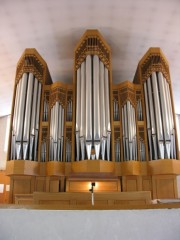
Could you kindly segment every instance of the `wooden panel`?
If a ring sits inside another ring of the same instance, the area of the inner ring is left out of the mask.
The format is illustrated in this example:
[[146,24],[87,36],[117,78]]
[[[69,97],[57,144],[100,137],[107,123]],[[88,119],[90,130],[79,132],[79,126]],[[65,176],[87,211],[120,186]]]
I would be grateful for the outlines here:
[[131,160],[131,161],[124,162],[120,163],[121,165],[122,176],[133,175],[140,175],[141,173],[141,163],[138,161]]
[[143,176],[142,179],[142,190],[145,191],[152,191],[152,181],[150,176]]
[[6,172],[7,175],[36,175],[34,176],[39,175],[39,163],[35,161],[25,160],[10,160],[12,161],[7,161]]
[[60,187],[60,183],[59,179],[53,179],[55,180],[50,180],[50,191],[51,193],[55,193],[59,192]]
[[15,195],[18,194],[31,194],[35,189],[35,177],[31,176],[13,176],[12,178],[11,176],[11,181],[10,198],[11,196],[10,202],[14,202],[15,200]]
[[46,190],[46,178],[44,177],[37,177],[36,180],[36,188],[35,188],[37,192],[45,192]]
[[33,194],[15,194],[15,204],[25,204],[26,205],[33,204]]
[[142,178],[139,176],[124,176],[123,178],[122,176],[123,191],[125,192],[140,191],[142,190]]
[[105,161],[95,160],[94,161],[88,160],[85,160],[77,162],[72,162],[72,172],[75,173],[93,173],[91,172],[100,173],[113,173],[114,171],[114,163],[109,161]]
[[[141,192],[141,191],[137,192],[127,192],[119,193],[115,192],[103,193],[95,193],[94,196],[95,205],[104,206],[110,206],[124,204],[151,204],[151,193],[146,191]],[[34,204],[57,204],[61,205],[61,201],[63,205],[74,206],[76,207],[77,205],[86,206],[91,205],[91,194],[89,193],[40,193],[36,192],[33,194]]]
[[63,176],[65,173],[65,164],[64,162],[50,161],[51,162],[47,162],[46,165],[46,172],[47,176]]
[[128,179],[126,183],[127,184],[126,188],[127,192],[132,191],[137,191],[138,187],[137,184],[137,180],[135,179]]
[[153,183],[153,198],[156,199],[164,199],[168,198],[172,199],[177,198],[177,187],[176,176],[172,175],[160,175],[158,176],[154,176],[152,177]]
[[13,189],[14,195],[19,193],[23,194],[22,193],[26,194],[24,193],[30,193],[31,191],[31,180],[29,179],[23,179],[23,181],[20,179],[16,179],[15,181],[14,179]]
[[6,177],[5,171],[0,171],[0,184],[3,184],[3,191],[4,192],[0,193],[0,203],[8,203],[9,201],[9,191],[6,190],[9,190],[10,180],[10,179],[7,175]]
[[158,160],[149,161],[148,163],[148,166],[149,170],[152,175],[167,174],[180,174],[180,162],[179,160],[169,159],[160,159]]

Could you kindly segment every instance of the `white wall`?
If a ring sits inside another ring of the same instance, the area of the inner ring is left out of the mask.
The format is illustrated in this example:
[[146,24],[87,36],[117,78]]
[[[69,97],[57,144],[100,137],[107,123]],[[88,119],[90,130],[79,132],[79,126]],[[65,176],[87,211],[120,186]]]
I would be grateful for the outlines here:
[[87,211],[72,210],[66,211],[39,210],[9,209],[0,209],[0,239],[5,240],[49,240],[106,240],[176,240],[180,240],[180,209],[169,209],[147,210],[129,210]]
[[0,170],[5,170],[6,166],[6,164],[7,152],[4,151],[4,147],[5,141],[6,131],[8,116],[4,116],[6,117],[1,117],[0,120]]

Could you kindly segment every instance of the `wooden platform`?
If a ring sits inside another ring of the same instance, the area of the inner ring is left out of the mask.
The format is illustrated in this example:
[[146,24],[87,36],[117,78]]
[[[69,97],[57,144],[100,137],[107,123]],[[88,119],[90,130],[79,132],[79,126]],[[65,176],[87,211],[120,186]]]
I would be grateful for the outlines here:
[[[63,208],[73,207],[75,208],[80,206],[85,208],[92,205],[92,197],[91,193],[51,193],[35,192],[32,194],[16,194],[15,197],[15,203],[18,204],[27,204],[54,205],[58,205]],[[121,205],[136,205],[151,204],[151,193],[148,191],[141,191],[137,192],[118,192],[98,193],[94,193],[94,205],[101,207],[109,207],[107,206],[117,207]]]

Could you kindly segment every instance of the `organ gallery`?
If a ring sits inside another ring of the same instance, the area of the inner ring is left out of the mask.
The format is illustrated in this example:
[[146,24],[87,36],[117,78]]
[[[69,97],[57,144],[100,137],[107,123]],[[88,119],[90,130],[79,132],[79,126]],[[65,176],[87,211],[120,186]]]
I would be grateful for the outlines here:
[[84,193],[83,199],[89,191],[90,184],[95,183],[94,192],[111,193],[130,192],[134,194],[149,192],[152,199],[161,198],[177,198],[177,177],[180,173],[179,155],[172,89],[168,63],[160,48],[150,48],[141,59],[137,67],[133,82],[127,81],[117,84],[113,84],[111,50],[108,44],[97,30],[87,30],[81,38],[74,50],[74,72],[72,76],[72,84],[67,84],[59,81],[53,83],[46,63],[35,49],[26,49],[18,62],[15,80],[10,130],[8,156],[6,173],[11,177],[10,194],[10,202],[15,202],[15,197],[21,194],[54,193]]

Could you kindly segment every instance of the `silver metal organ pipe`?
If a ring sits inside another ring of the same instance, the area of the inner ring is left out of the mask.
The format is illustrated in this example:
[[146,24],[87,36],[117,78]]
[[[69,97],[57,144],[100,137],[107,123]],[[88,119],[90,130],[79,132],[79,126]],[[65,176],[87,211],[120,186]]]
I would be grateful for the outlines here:
[[17,115],[19,103],[19,96],[21,84],[21,79],[17,85],[16,90],[15,102],[14,111],[13,119],[12,130],[11,148],[11,154],[10,158],[12,159],[16,159],[16,150],[15,146],[16,142],[16,130],[17,120],[18,116]]
[[85,66],[85,62],[84,61],[81,65],[81,107],[80,118],[81,116],[80,125],[80,136],[81,152],[81,159],[84,160],[85,158],[85,135],[84,137],[85,129],[85,120],[84,122],[85,116],[85,109],[86,111],[85,100],[84,102],[85,98],[86,84]]
[[23,158],[24,160],[28,159],[28,155],[29,139],[30,124],[31,110],[32,96],[34,80],[34,77],[32,73],[29,73],[28,84],[27,90],[26,103],[25,116],[24,123],[23,140]]
[[105,66],[105,103],[106,119],[106,127],[107,131],[111,131],[110,116],[110,111],[109,96],[109,73],[107,68]]
[[154,71],[152,74],[152,82],[153,92],[154,104],[156,121],[157,133],[158,146],[159,152],[158,157],[161,159],[165,158],[164,157],[164,148],[163,137],[162,122],[160,108],[160,104],[158,91],[157,78],[156,74]]
[[54,142],[57,142],[58,132],[58,128],[59,114],[59,103],[57,100],[54,106],[55,107],[55,111],[54,126],[54,131],[53,132]]
[[46,160],[46,142],[44,139],[41,144],[41,162],[45,162]]
[[58,128],[58,132],[57,147],[57,160],[60,161],[61,159],[61,144],[62,130],[61,126],[62,118],[62,107],[60,103],[59,105],[59,113]]
[[46,93],[44,96],[44,102],[43,115],[43,121],[47,121],[48,119],[48,103],[46,97]]
[[52,136],[52,132],[53,120],[52,122],[53,118],[53,108],[51,108],[50,112],[51,110],[50,124],[50,139],[49,154],[49,159],[52,160],[52,151],[53,141]]
[[58,146],[57,148],[58,143],[57,145],[58,139],[58,121],[60,121],[59,116],[59,103],[57,100],[54,106],[55,110],[54,121],[54,126],[53,137],[54,141],[53,148],[54,157],[53,158],[54,160],[58,160],[57,153]]
[[115,161],[118,162],[120,161],[120,141],[118,138],[115,143]]
[[171,102],[170,103],[168,94],[167,90],[168,92],[167,86],[168,88],[168,84],[165,78],[164,79],[164,87],[165,91],[166,101],[167,114],[169,127],[170,139],[170,154],[169,158],[173,158],[173,137],[174,139],[173,135],[172,120],[170,114],[170,110],[171,112],[170,108]]
[[116,121],[119,120],[118,117],[118,103],[115,99],[115,116],[114,120]]
[[53,109],[53,118],[52,133],[53,144],[52,149],[52,157],[53,155],[52,160],[55,160],[54,149],[54,142],[55,144],[54,134],[56,130],[55,127],[55,122],[56,112],[56,108],[54,104]]
[[37,161],[37,157],[38,141],[39,125],[40,108],[41,92],[41,84],[39,81],[38,86],[38,93],[37,102],[36,115],[35,130],[35,137],[34,152],[34,161]]
[[64,136],[64,109],[62,106],[62,114],[61,129],[61,153],[60,160],[63,161],[63,150]]
[[129,147],[128,145],[129,150],[128,148],[129,152],[129,160],[132,160],[132,148],[133,150],[132,141],[132,130],[133,132],[132,125],[132,110],[130,105],[130,101],[127,101],[126,105],[127,109],[127,122],[128,130],[127,128],[128,136],[128,143]]
[[149,156],[150,160],[154,159],[152,157],[152,148],[151,133],[150,119],[149,110],[149,105],[148,100],[147,89],[146,82],[144,82],[144,87],[145,103],[146,113],[147,129],[148,135],[149,151]]
[[164,132],[165,148],[165,158],[170,158],[170,133],[169,118],[167,108],[167,99],[165,87],[165,80],[161,72],[158,72],[158,80],[160,92],[160,96],[162,112],[163,128]]
[[[91,156],[92,140],[92,58],[89,54],[86,58],[86,97],[82,100],[86,99],[85,116],[85,122],[86,136],[85,134],[86,140],[86,147],[87,157],[89,160]],[[81,92],[82,94],[82,90],[81,88]],[[84,121],[83,118],[82,121]],[[83,157],[82,159],[84,159]]]
[[52,143],[51,156],[52,156],[51,160],[54,160],[54,131],[55,127],[54,129],[55,114],[55,104],[52,109],[52,136],[51,134],[52,138]]
[[172,131],[172,120],[170,114],[170,110],[171,112],[170,107],[171,102],[169,100],[168,91],[167,87],[168,89],[168,84],[165,78],[164,79],[164,84],[165,92],[167,107],[166,105],[167,109],[168,116],[169,130],[171,135]]
[[135,110],[134,108],[131,104],[132,119],[132,158],[133,160],[137,160],[137,149],[136,134],[136,125]]
[[81,65],[81,105],[80,118],[81,116],[80,123],[80,137],[84,137],[85,124],[84,122],[85,110],[86,108],[85,103],[84,99],[85,101],[85,97],[86,81],[85,68],[85,64],[84,61]]
[[99,57],[96,55],[94,55],[93,58],[93,78],[94,82],[93,86],[93,90],[94,108],[94,115],[93,113],[94,121],[94,143],[96,159],[99,159],[100,147],[100,108],[99,91]]
[[141,99],[138,99],[137,108],[138,117],[138,121],[142,121],[142,106]]
[[122,131],[123,135],[122,133],[123,137],[123,152],[124,160],[126,160],[126,149],[125,134],[125,130],[124,115],[124,108],[122,108]]
[[155,121],[154,110],[152,95],[151,80],[152,79],[148,78],[147,83],[147,88],[149,103],[150,116],[151,124],[152,141],[153,143],[153,152],[154,154],[153,159],[157,159],[158,158],[157,153],[157,146],[156,131]]
[[72,102],[71,98],[68,102],[67,111],[67,121],[72,121]]
[[127,120],[128,122],[127,117],[127,104],[125,104],[123,108],[124,110],[124,120],[125,132],[124,136],[125,134],[125,160],[129,160],[129,153],[128,138],[128,125],[126,124],[128,124]]
[[166,92],[168,101],[167,100],[168,106],[169,118],[170,130],[172,131],[174,128],[174,122],[173,118],[172,105],[170,93],[169,84],[166,80],[166,85],[165,83],[166,88]]
[[170,126],[171,134],[171,158],[176,159],[176,148],[175,137],[174,122],[172,107],[171,97],[170,92],[170,87],[167,81],[166,84],[167,92],[169,107],[169,114],[170,124],[171,128]]
[[26,73],[24,73],[21,82],[22,80],[22,84],[20,94],[19,105],[19,109],[18,116],[19,116],[17,124],[17,128],[16,145],[16,149],[17,159],[22,159],[22,138],[23,124],[24,113],[25,105],[25,101],[27,85],[27,80],[28,74]]
[[66,141],[66,162],[70,162],[71,160],[71,144],[68,138]]
[[107,68],[105,66],[105,109],[106,119],[106,123],[107,139],[107,159],[109,162],[110,158],[110,145],[111,131],[110,116],[110,112],[109,95],[109,73]]
[[106,143],[107,135],[106,130],[105,113],[105,88],[104,83],[105,85],[104,78],[104,65],[100,60],[100,115],[101,125],[100,123],[101,131],[101,156],[103,161],[105,158]]
[[32,160],[34,156],[33,155],[34,137],[35,139],[35,128],[36,112],[37,102],[38,86],[38,80],[35,78],[33,94],[32,112],[31,116],[31,120],[30,135],[30,148],[29,159]]
[[79,161],[80,159],[80,138],[79,140],[80,134],[80,126],[81,114],[80,116],[81,112],[81,69],[80,67],[77,71],[77,79],[76,90],[77,88],[76,95],[76,160]]

